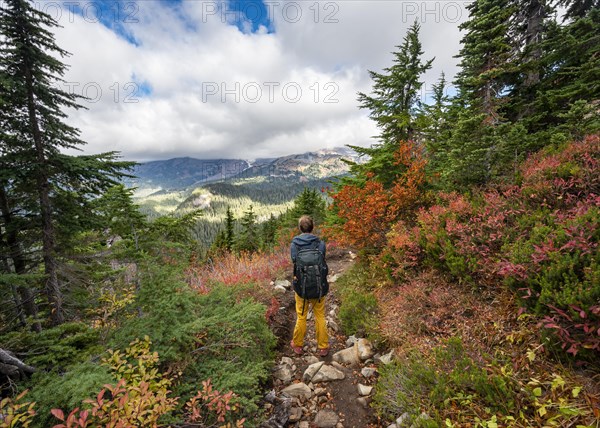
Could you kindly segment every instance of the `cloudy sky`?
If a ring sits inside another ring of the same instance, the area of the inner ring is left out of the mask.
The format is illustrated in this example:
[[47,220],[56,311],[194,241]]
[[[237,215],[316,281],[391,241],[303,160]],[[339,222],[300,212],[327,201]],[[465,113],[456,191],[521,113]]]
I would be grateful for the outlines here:
[[200,158],[252,158],[276,156],[350,144],[369,145],[377,131],[366,112],[357,108],[357,91],[369,92],[371,83],[367,70],[379,70],[391,64],[391,53],[402,41],[407,27],[417,19],[421,25],[421,38],[426,58],[436,57],[433,67],[425,77],[424,98],[443,70],[450,79],[455,74],[460,35],[457,25],[467,18],[466,1],[345,0],[323,1],[252,0],[231,2],[194,0],[172,1],[143,0],[55,2],[40,0],[37,5],[55,18],[63,26],[55,32],[58,45],[72,54],[65,62],[70,65],[63,88],[89,98],[81,103],[88,109],[71,112],[69,122],[81,129],[87,154],[116,149],[127,159],[142,161],[188,156]]

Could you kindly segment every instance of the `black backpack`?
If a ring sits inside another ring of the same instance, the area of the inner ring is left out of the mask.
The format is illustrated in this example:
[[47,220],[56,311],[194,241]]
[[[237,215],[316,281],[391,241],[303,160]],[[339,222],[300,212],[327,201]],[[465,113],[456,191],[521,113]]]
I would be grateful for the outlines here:
[[299,296],[305,299],[319,299],[327,294],[329,288],[327,281],[328,268],[323,254],[319,249],[320,241],[316,240],[310,248],[304,248],[299,250],[296,256],[295,263],[295,274],[296,280],[294,284],[294,289]]

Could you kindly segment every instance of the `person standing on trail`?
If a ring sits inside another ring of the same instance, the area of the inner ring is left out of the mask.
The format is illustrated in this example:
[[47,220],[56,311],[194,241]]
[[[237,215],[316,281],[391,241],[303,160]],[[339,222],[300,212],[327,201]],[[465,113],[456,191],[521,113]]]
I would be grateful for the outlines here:
[[305,215],[300,218],[298,223],[301,234],[293,238],[291,245],[291,256],[294,267],[294,273],[293,284],[295,292],[295,298],[297,319],[292,340],[290,344],[294,352],[299,355],[303,352],[304,339],[306,332],[306,319],[311,306],[315,319],[317,346],[319,355],[323,357],[327,356],[329,352],[329,342],[325,318],[325,297],[329,289],[327,281],[328,268],[325,260],[326,252],[326,244],[312,233],[314,226],[313,219],[309,216]]

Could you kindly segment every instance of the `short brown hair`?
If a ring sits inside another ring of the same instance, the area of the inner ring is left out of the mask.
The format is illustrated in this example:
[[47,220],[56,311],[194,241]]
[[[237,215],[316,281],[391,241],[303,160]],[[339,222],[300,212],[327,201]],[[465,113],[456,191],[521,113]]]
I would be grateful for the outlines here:
[[304,215],[300,217],[298,224],[300,230],[304,233],[308,233],[312,232],[314,225],[313,220],[310,216],[306,215]]

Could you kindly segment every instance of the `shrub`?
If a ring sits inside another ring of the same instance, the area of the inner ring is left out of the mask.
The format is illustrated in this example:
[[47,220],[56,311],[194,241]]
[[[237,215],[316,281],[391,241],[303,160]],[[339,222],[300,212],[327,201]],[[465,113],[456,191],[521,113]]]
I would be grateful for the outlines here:
[[520,167],[520,184],[478,192],[470,199],[455,193],[440,193],[435,205],[418,210],[415,227],[398,222],[388,235],[388,246],[381,259],[394,277],[402,277],[422,262],[447,271],[460,282],[497,287],[503,283],[519,292],[525,305],[543,321],[541,325],[553,333],[561,347],[569,353],[591,359],[600,352],[600,320],[596,309],[600,296],[599,238],[600,233],[600,137],[592,136],[583,141],[569,144],[558,150],[548,150],[534,155]]
[[336,282],[336,287],[340,294],[341,303],[339,315],[341,322],[341,327],[347,335],[355,335],[362,336],[367,335],[372,336],[377,334],[378,322],[378,309],[377,300],[371,291],[375,285],[376,279],[368,274],[368,270],[361,266],[355,266]]
[[388,420],[392,420],[407,412],[414,421],[424,409],[433,419],[430,424],[441,424],[450,413],[460,414],[461,422],[474,426],[476,418],[486,415],[490,417],[496,413],[509,414],[514,407],[514,403],[510,397],[513,393],[508,379],[497,375],[490,374],[467,355],[459,338],[451,338],[442,346],[435,348],[432,358],[428,360],[420,353],[412,353],[406,361],[396,362],[382,367],[374,398],[374,406],[378,414]]
[[130,342],[141,335],[147,335],[152,341],[155,349],[161,357],[162,367],[182,372],[180,381],[173,386],[176,394],[186,400],[194,395],[201,381],[211,378],[215,388],[227,391],[231,390],[240,396],[239,403],[245,415],[257,411],[257,402],[260,397],[260,384],[268,378],[275,340],[265,320],[266,307],[249,299],[241,299],[240,294],[245,292],[245,287],[216,286],[207,294],[200,294],[178,279],[177,273],[163,268],[157,269],[143,281],[136,303],[139,307],[141,316],[127,320],[111,339],[114,347],[123,349]]

